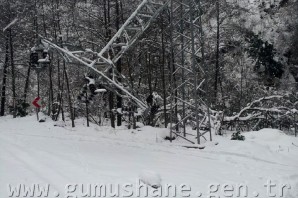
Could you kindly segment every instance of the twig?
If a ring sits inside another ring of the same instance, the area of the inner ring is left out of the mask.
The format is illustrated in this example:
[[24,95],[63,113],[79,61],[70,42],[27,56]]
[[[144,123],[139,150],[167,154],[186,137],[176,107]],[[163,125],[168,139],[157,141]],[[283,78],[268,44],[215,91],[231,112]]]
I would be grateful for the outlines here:
[[296,146],[297,148],[298,146],[296,144],[292,143],[292,145]]

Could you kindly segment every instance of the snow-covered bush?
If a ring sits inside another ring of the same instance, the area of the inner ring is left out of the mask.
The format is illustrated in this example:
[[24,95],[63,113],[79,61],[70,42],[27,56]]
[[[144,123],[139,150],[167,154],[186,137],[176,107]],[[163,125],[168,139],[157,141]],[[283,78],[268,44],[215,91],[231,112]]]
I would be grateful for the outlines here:
[[241,131],[236,131],[238,132],[233,133],[231,137],[231,140],[237,140],[244,141],[245,140],[245,136],[241,135],[240,132]]

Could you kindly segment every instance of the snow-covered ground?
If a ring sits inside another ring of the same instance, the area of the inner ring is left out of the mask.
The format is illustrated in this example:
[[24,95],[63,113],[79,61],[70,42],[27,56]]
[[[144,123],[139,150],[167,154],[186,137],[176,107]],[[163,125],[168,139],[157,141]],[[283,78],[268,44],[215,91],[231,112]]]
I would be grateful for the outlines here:
[[[215,141],[205,143],[205,149],[189,149],[181,146],[189,144],[180,138],[174,143],[162,140],[167,129],[157,129],[146,126],[136,130],[129,130],[122,128],[115,130],[109,127],[100,127],[92,124],[88,129],[82,119],[76,121],[76,127],[72,129],[68,123],[65,127],[60,123],[56,127],[50,119],[43,123],[38,123],[33,115],[25,118],[18,118],[4,117],[0,118],[0,198],[17,197],[20,185],[20,197],[24,197],[24,186],[29,190],[35,186],[35,194],[43,187],[50,189],[47,197],[96,197],[110,197],[115,193],[115,197],[169,197],[215,197],[258,197],[262,198],[273,197],[298,198],[298,139],[285,135],[278,130],[266,129],[256,132],[247,132],[245,141],[230,141],[230,134],[224,137],[214,136]],[[151,181],[160,188],[155,189],[142,183],[139,179],[151,185]],[[103,189],[106,189],[106,196],[104,196]],[[176,187],[176,196],[173,192]],[[119,186],[119,194],[116,192]],[[29,191],[27,197],[32,194]],[[32,197],[38,197],[37,193]],[[41,197],[46,197],[44,193]]]

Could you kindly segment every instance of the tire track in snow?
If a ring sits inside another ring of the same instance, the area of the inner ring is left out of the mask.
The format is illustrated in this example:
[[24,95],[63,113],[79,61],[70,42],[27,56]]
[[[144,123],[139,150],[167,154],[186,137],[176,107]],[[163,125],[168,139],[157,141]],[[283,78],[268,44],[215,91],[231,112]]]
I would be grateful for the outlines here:
[[27,148],[16,143],[12,140],[8,138],[6,138],[7,143],[6,141],[1,141],[9,145],[7,142],[11,143],[10,144],[10,146],[4,148],[7,152],[11,153],[11,156],[20,161],[32,172],[36,173],[36,175],[41,176],[46,172],[49,175],[53,176],[58,179],[53,179],[52,184],[54,184],[56,180],[57,181],[64,181],[67,176],[60,172],[57,171],[60,171],[56,169],[54,170],[51,166],[51,164],[48,164],[43,161],[39,160],[38,156],[36,157],[35,157],[31,154],[36,154],[36,152],[28,151],[28,148]]
[[[36,161],[25,152],[21,149],[10,149],[13,147],[9,146],[11,147],[4,147],[3,150],[10,154],[10,156],[14,158],[15,160],[20,162],[22,163],[22,167],[25,167],[27,171],[31,173],[41,180],[43,182],[50,184],[50,191],[55,190],[57,190],[61,192],[64,192],[64,187],[60,187],[56,185],[58,180],[55,178],[59,178],[62,182],[64,178],[53,171],[49,169],[45,170],[43,166],[39,166],[43,164]],[[51,178],[47,177],[50,174],[44,175],[45,171],[47,173],[51,172]],[[25,178],[25,181],[18,181],[18,183],[27,182],[28,182],[28,178]],[[55,179],[51,179],[54,174]],[[36,184],[37,181],[32,182]],[[20,154],[18,155],[14,154],[16,153]],[[21,179],[20,177],[17,178]],[[30,160],[33,159],[33,161]],[[15,146],[17,145],[12,145]]]
[[295,167],[297,168],[298,166],[294,166],[285,164],[283,164],[276,162],[271,161],[262,159],[252,156],[247,155],[245,154],[235,153],[223,151],[204,151],[204,152],[216,155],[223,154],[231,156],[239,157],[253,160],[266,163],[268,164],[275,165],[290,167]]

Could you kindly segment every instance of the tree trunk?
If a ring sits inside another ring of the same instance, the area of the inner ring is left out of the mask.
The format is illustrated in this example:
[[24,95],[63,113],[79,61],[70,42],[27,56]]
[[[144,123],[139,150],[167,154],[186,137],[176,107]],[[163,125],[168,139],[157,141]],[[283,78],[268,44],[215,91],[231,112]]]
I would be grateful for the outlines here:
[[217,98],[218,87],[219,71],[219,53],[220,37],[220,23],[219,19],[220,15],[219,10],[219,0],[217,0],[216,3],[217,20],[217,30],[216,37],[217,35],[216,42],[216,59],[215,72],[215,76],[214,93],[214,101],[216,104]]
[[[70,88],[69,81],[66,69],[65,62],[64,60],[63,62],[63,66],[64,74],[66,82],[67,90],[68,99],[69,109],[70,114],[72,123],[72,127],[75,127],[74,119],[73,110],[71,98]],[[87,125],[89,128],[89,123],[88,116],[87,117]]]
[[[186,78],[184,69],[183,69],[182,70],[182,84],[183,84],[181,88],[182,96],[182,100],[185,101],[185,82]],[[182,104],[182,119],[184,119],[186,115],[186,106],[184,101]],[[181,66],[184,68],[185,64],[185,62],[184,51],[181,51]],[[183,35],[184,33],[184,22],[185,21],[181,20],[180,25],[180,34]],[[184,120],[182,124],[183,126],[183,136],[186,137],[186,120]],[[180,6],[180,17],[183,18],[183,6],[182,4],[183,0],[180,0],[181,5]],[[184,40],[184,36],[181,36],[181,50],[183,50],[185,46]]]
[[163,22],[163,18],[161,18],[162,22],[162,27],[161,25],[162,31],[162,55],[160,68],[162,76],[162,82],[163,98],[163,102],[164,110],[163,108],[164,116],[164,122],[165,126],[163,127],[167,128],[167,110],[166,106],[167,102],[166,95],[166,90],[165,73],[165,42],[164,33]]
[[[107,43],[111,38],[110,19],[110,1],[108,0],[104,0],[104,19],[105,27],[106,37]],[[108,95],[109,105],[110,115],[111,127],[115,128],[115,116],[113,112],[114,106],[114,96],[113,92],[109,91]],[[112,73],[113,73],[112,69],[110,69],[109,74],[109,78],[112,78]]]
[[2,82],[1,99],[0,116],[4,116],[5,115],[5,111],[6,95],[6,85],[8,69],[8,65],[9,51],[9,41],[8,34],[6,34],[6,40],[5,59],[3,69],[3,77]]
[[[116,8],[116,30],[118,31],[120,28],[120,7],[119,0],[115,0]],[[117,110],[122,110],[122,97],[118,95],[117,96],[116,98],[117,102]],[[117,75],[121,75],[122,69],[122,63],[121,59],[119,59],[116,65],[117,71],[120,73]],[[117,126],[121,126],[122,124],[122,115],[121,113],[117,111]],[[121,82],[121,76],[118,76],[118,82],[122,83]],[[121,90],[118,89],[117,91],[121,94]],[[121,50],[121,47],[119,47],[119,49],[116,50],[119,51]],[[119,42],[121,41],[116,41]]]
[[58,103],[59,107],[58,105],[58,110],[55,120],[57,121],[59,117],[60,111],[61,111],[62,116],[62,120],[65,121],[64,114],[63,104],[63,100],[64,84],[64,74],[63,77],[62,83],[61,85],[60,64],[59,58],[57,62],[58,72],[57,70],[58,74],[58,86],[59,90],[57,99]]
[[[53,94],[53,87],[52,72],[52,66],[50,65],[48,69],[50,70],[48,70],[49,72],[49,102],[48,111],[48,115],[49,117],[52,113],[53,103],[54,99]],[[51,118],[54,119],[54,117]]]
[[13,106],[13,118],[16,118],[16,88],[15,79],[16,81],[15,73],[14,56],[13,41],[12,30],[10,27],[8,31],[9,33],[9,38],[10,54],[10,61],[11,67],[12,83],[12,90]]

